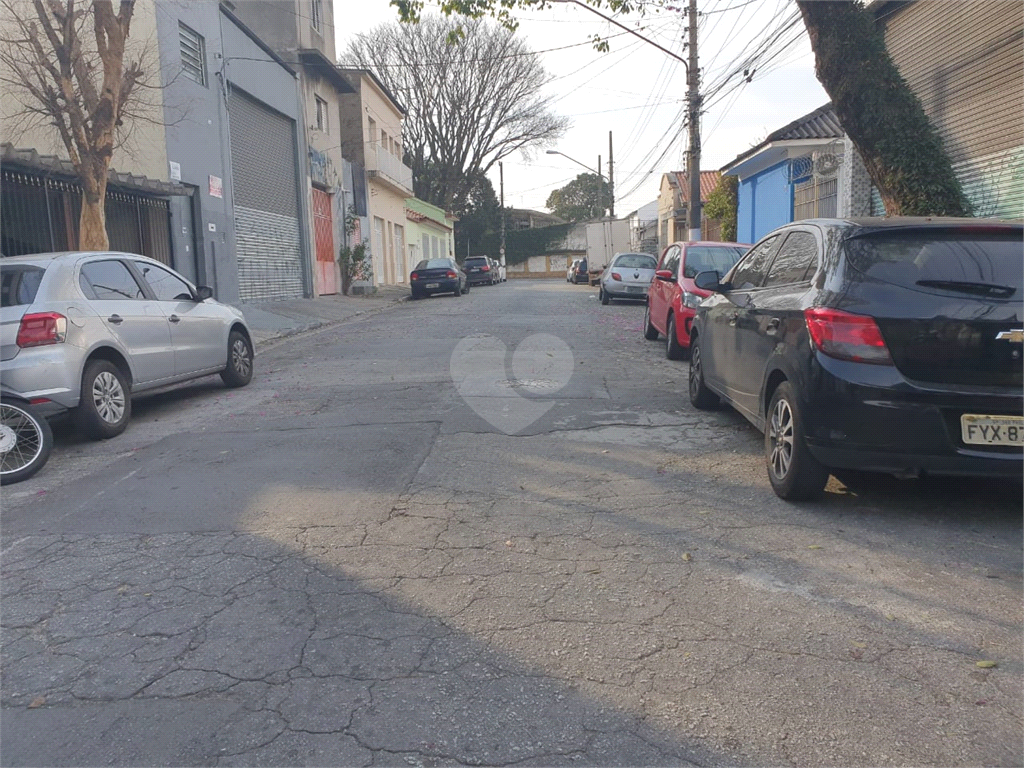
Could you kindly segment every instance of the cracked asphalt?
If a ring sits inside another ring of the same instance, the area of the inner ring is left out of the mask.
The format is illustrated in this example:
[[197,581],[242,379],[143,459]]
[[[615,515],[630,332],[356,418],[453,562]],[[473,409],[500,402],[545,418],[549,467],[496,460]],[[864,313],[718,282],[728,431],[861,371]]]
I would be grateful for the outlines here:
[[[0,621],[2,627],[0,761],[5,766],[179,765],[488,766],[600,765],[1011,766],[1022,762],[1022,486],[975,480],[910,480],[854,475],[834,479],[820,502],[796,505],[776,499],[764,474],[760,435],[733,411],[696,412],[685,398],[687,365],[664,360],[662,344],[642,341],[642,305],[599,306],[592,289],[553,282],[514,282],[412,303],[263,346],[252,386],[231,392],[213,378],[138,400],[129,432],[107,443],[87,443],[58,425],[56,452],[39,476],[3,490]],[[553,334],[573,350],[572,377],[564,388],[533,398],[553,405],[518,434],[507,435],[468,407],[450,378],[450,356],[462,337],[488,333],[512,349],[536,333]]]

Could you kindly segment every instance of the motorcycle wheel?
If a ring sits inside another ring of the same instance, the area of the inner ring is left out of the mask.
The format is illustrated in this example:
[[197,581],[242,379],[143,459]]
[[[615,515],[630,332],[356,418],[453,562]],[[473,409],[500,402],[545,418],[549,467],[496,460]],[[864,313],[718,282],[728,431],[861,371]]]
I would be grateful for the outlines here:
[[28,479],[46,464],[52,450],[53,442],[52,432],[47,421],[36,414],[30,406],[22,404],[4,401],[0,405],[0,486]]

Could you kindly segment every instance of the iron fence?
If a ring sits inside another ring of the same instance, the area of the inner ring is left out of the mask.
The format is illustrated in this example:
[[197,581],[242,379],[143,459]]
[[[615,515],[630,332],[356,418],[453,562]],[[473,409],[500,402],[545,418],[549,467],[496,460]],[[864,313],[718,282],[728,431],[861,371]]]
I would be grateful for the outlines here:
[[[77,249],[82,197],[82,187],[76,183],[18,169],[4,168],[0,172],[0,250],[5,257]],[[156,259],[170,266],[172,258],[169,203],[167,199],[138,194],[108,187],[105,206],[107,231],[111,250],[140,254]]]

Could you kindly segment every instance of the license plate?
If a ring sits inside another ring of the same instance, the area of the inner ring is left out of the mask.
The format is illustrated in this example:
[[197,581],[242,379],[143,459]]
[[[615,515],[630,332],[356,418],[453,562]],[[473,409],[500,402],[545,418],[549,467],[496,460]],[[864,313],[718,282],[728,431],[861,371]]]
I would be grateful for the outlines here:
[[626,290],[630,293],[643,293],[645,288],[637,286],[627,286]]
[[962,414],[961,419],[962,439],[965,444],[972,445],[984,445],[1024,447],[1024,417],[1018,416],[996,416],[972,414]]
[[427,283],[425,287],[429,289],[432,288],[437,288],[439,287],[439,283]]

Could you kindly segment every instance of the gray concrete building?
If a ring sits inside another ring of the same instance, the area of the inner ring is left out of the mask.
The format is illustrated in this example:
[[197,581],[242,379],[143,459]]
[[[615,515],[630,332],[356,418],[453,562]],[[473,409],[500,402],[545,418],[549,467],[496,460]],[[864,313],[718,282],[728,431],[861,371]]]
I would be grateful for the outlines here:
[[296,70],[257,36],[226,5],[211,0],[185,3],[157,0],[156,22],[164,96],[166,151],[169,178],[193,189],[191,197],[172,201],[175,267],[197,282],[214,287],[218,299],[229,302],[262,301],[314,295],[309,206],[305,190],[309,164],[305,135],[305,116]]

